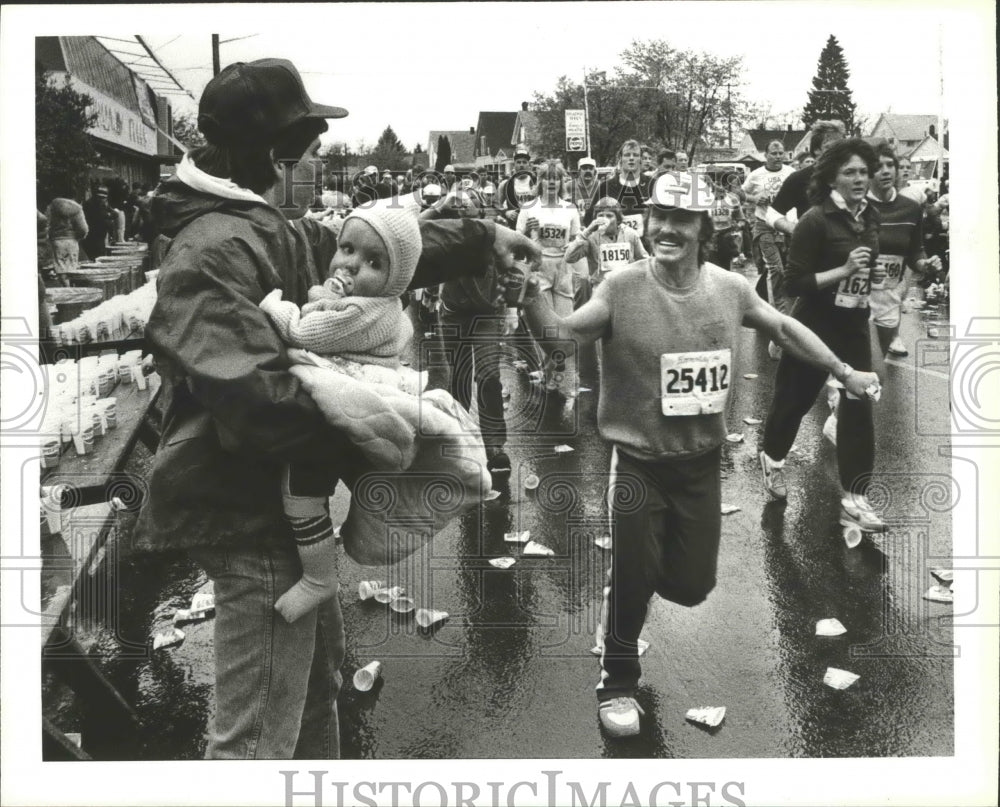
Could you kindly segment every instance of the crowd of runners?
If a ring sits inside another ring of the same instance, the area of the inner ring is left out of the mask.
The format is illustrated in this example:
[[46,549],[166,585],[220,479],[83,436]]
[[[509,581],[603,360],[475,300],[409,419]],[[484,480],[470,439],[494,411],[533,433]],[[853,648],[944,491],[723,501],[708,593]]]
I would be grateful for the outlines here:
[[[790,495],[783,465],[805,415],[825,386],[829,396],[840,481],[840,523],[847,529],[882,531],[886,526],[865,495],[876,462],[872,407],[880,395],[868,322],[875,320],[878,351],[906,355],[897,327],[910,285],[947,281],[946,241],[927,222],[947,220],[947,180],[941,178],[938,198],[910,198],[904,160],[889,147],[846,136],[839,121],[813,125],[809,155],[788,156],[779,140],[768,145],[765,165],[746,174],[694,170],[685,152],[624,141],[610,176],[585,157],[572,166],[518,149],[509,176],[422,172],[394,175],[371,165],[350,182],[328,177],[328,188],[290,228],[279,208],[281,170],[314,155],[320,133],[346,110],[312,103],[290,62],[265,60],[228,67],[205,88],[198,119],[209,144],[186,155],[175,176],[157,189],[151,209],[159,233],[173,239],[160,270],[157,305],[146,327],[171,406],[137,532],[145,549],[186,549],[216,583],[216,709],[208,752],[210,757],[327,757],[338,753],[336,698],[344,652],[327,498],[339,480],[353,488],[364,469],[391,470],[402,480],[421,457],[420,399],[437,412],[463,425],[474,412],[480,430],[462,456],[481,459],[486,474],[462,479],[478,497],[511,471],[500,369],[504,335],[532,336],[543,395],[570,402],[579,390],[579,360],[596,344],[597,430],[613,448],[608,487],[613,556],[603,599],[598,705],[599,724],[612,737],[636,735],[640,726],[638,638],[653,594],[689,608],[703,601],[715,585],[721,527],[720,466],[728,400],[736,381],[734,358],[742,327],[755,329],[771,342],[776,388],[759,448],[762,495],[782,500]],[[451,365],[413,374],[398,359],[412,332],[410,317],[435,326]],[[617,510],[613,489],[625,476],[640,481],[642,506]],[[348,517],[344,541],[372,563],[372,551]],[[749,262],[756,264],[762,282],[747,281]]]

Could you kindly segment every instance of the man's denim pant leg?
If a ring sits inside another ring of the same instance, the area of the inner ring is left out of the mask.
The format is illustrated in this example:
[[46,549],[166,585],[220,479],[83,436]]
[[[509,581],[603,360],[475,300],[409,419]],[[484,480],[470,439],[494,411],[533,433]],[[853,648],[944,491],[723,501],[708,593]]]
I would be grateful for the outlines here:
[[293,546],[286,550],[191,550],[191,558],[205,569],[215,586],[216,614],[214,627],[216,712],[212,723],[206,757],[210,759],[331,759],[339,757],[339,731],[336,699],[342,682],[340,670],[345,654],[345,638],[339,599],[335,596],[291,625],[274,609],[274,602],[299,579],[303,570]]
[[784,263],[785,255],[784,243],[780,235],[769,232],[757,234],[753,242],[755,257],[758,267],[766,270],[767,276],[768,291],[771,305],[783,314],[790,314],[794,298],[788,296],[785,287]]

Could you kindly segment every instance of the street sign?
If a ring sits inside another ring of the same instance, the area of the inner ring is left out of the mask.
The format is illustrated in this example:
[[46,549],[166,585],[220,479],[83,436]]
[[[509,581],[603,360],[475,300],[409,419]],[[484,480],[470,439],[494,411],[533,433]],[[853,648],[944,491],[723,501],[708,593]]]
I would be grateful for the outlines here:
[[573,110],[567,109],[565,112],[565,124],[566,146],[566,151],[577,152],[586,151],[587,138],[586,125],[586,118],[584,110]]

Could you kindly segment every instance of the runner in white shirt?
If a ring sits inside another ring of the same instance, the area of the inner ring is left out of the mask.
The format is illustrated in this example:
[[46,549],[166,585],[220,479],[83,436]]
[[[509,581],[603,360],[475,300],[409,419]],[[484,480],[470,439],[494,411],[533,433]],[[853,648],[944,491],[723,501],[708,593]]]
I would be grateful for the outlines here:
[[[573,271],[567,260],[567,249],[570,243],[577,238],[581,228],[579,212],[575,204],[560,198],[560,191],[567,173],[563,167],[554,161],[549,161],[538,173],[538,197],[522,205],[514,228],[540,245],[542,252],[542,265],[539,274],[540,292],[560,316],[568,316],[574,309]],[[565,362],[547,362],[545,369],[545,391],[558,392],[568,398],[577,396],[575,357],[567,357]]]

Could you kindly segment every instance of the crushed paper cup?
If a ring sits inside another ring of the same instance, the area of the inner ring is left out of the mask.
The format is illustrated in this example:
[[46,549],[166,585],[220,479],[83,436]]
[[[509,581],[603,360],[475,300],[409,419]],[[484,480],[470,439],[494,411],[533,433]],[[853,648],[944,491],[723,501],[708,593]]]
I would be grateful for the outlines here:
[[404,588],[397,586],[390,588],[379,588],[374,591],[374,599],[381,604],[389,604],[394,600],[399,598],[405,596],[405,592]]
[[523,531],[519,531],[509,532],[504,534],[504,541],[511,543],[528,543],[530,538],[530,531],[525,530]]
[[702,724],[709,727],[716,727],[721,724],[725,716],[726,711],[726,707],[721,706],[719,707],[702,707],[689,709],[686,713],[685,718],[690,721]]
[[500,491],[490,490],[482,499],[487,502],[497,500],[501,495]]
[[820,619],[816,624],[816,630],[815,632],[817,636],[833,637],[842,635],[846,633],[846,629],[840,621],[835,618]]
[[728,515],[739,511],[742,509],[739,507],[734,505],[723,503],[721,506],[721,515]]
[[382,666],[381,662],[376,660],[371,662],[362,668],[356,671],[353,677],[353,682],[355,689],[362,692],[366,692],[370,691],[381,676],[382,672]]
[[387,585],[385,581],[378,581],[373,580],[369,581],[361,581],[358,586],[358,596],[361,601],[365,601],[373,598],[378,590],[384,589]]
[[602,535],[595,539],[594,544],[600,548],[606,550],[611,549],[613,545],[612,537],[609,535]]
[[741,443],[744,439],[744,435],[741,433],[732,433],[726,435],[726,440],[731,443]]
[[415,618],[418,625],[422,628],[429,628],[446,620],[451,616],[448,612],[444,611],[429,609],[417,609]]
[[744,379],[752,380],[758,378],[758,374],[754,373],[747,373],[743,375]]
[[398,596],[389,601],[389,606],[394,612],[403,614],[411,612],[415,610],[416,606],[413,599],[405,596]]
[[424,338],[432,338],[435,334],[432,332],[424,332]]
[[872,384],[864,390],[869,399],[875,402],[879,402],[881,395],[881,387],[877,384]]
[[751,417],[744,417],[743,422],[748,425],[759,425],[763,422],[762,419]]
[[863,531],[857,526],[852,525],[843,528],[843,537],[848,548],[854,549],[861,543],[863,536]]
[[529,378],[536,380],[541,380],[544,374],[542,370],[536,370],[528,373]]
[[196,593],[193,597],[191,602],[190,609],[193,612],[214,610],[215,606],[214,587],[210,582],[206,587]]
[[565,444],[561,444],[554,447],[554,452],[558,454],[565,453],[569,453],[574,451],[575,449],[570,446]]
[[175,646],[183,642],[185,636],[184,632],[175,627],[158,633],[153,636],[153,650]]
[[924,595],[923,599],[935,602],[948,603],[953,603],[954,595],[951,589],[938,585],[934,585]]
[[588,387],[582,386],[578,388],[578,393],[592,392],[592,389]]
[[534,490],[538,488],[540,483],[539,477],[535,474],[529,474],[524,480],[524,488],[527,490]]
[[341,526],[339,525],[333,528],[333,537],[335,544],[342,544]]
[[173,621],[174,625],[190,622],[197,622],[205,620],[210,616],[212,609],[200,610],[196,611],[191,609],[177,609],[173,616]]
[[847,689],[859,680],[860,676],[850,672],[836,668],[828,667],[823,679],[823,683],[835,689],[842,690]]
[[554,551],[547,547],[534,541],[528,541],[523,548],[522,553],[523,555],[544,556],[554,556]]
[[936,568],[930,570],[930,574],[943,585],[950,586],[954,579],[954,572],[950,569],[944,569]]
[[927,336],[930,338],[938,338],[940,333],[938,327],[929,327],[927,330]]
[[512,557],[501,557],[490,559],[489,562],[494,567],[502,569],[508,569],[516,563],[516,559]]

